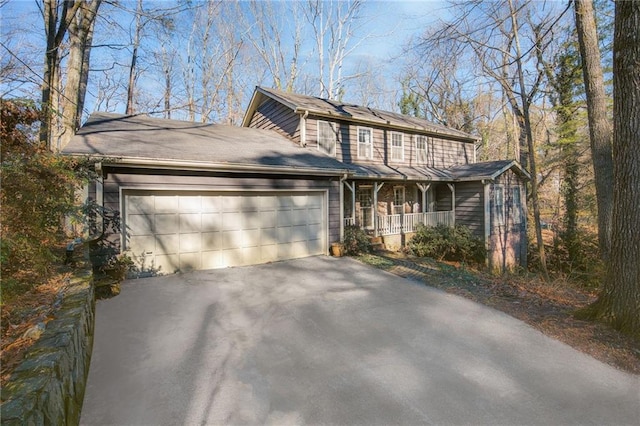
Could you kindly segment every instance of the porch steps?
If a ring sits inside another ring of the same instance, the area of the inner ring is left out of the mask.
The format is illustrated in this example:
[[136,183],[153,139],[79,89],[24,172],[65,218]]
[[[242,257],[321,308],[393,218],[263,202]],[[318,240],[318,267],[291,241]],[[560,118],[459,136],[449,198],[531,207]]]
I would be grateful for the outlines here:
[[369,239],[371,243],[373,251],[385,251],[386,249],[385,245],[381,236],[376,237],[370,236]]

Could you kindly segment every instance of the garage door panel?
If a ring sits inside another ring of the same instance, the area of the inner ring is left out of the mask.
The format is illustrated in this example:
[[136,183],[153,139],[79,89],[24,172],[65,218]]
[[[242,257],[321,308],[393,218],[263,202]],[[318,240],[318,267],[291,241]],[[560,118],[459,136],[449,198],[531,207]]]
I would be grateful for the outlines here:
[[178,196],[159,196],[154,196],[155,204],[155,213],[178,213],[179,209]]
[[291,210],[282,210],[278,212],[277,217],[277,225],[278,227],[283,226],[287,226],[291,225],[293,219],[293,215]]
[[237,230],[242,228],[242,224],[243,220],[242,215],[237,212],[224,212],[222,215],[222,220],[223,224],[222,229],[225,231]]
[[220,250],[223,248],[222,241],[222,232],[203,232],[201,235],[201,245],[202,243],[201,249],[204,251]]
[[277,215],[276,211],[261,211],[259,214],[262,229],[267,228],[275,227],[277,223]]
[[156,241],[154,235],[149,235],[145,236],[131,236],[128,242],[128,246],[132,253],[136,255],[143,255],[148,252],[154,252],[154,249]]
[[260,238],[261,234],[260,229],[247,229],[242,231],[242,247],[260,247]]
[[222,213],[203,213],[201,219],[201,231],[218,231],[222,230]]
[[169,274],[177,272],[180,268],[179,259],[179,254],[172,254],[170,255],[156,255],[153,264],[152,268],[154,272],[161,274]]
[[324,253],[326,242],[324,196],[318,193],[260,194],[185,193],[174,192],[146,191],[141,193],[125,194],[125,227],[127,234],[125,248],[132,252],[139,251],[136,261],[140,269],[152,267],[154,273],[172,273],[177,270],[204,269],[251,264],[295,258]]
[[201,252],[201,243],[200,245],[201,237],[201,233],[193,233],[191,234],[179,234],[179,244],[180,246],[179,251],[182,255],[182,253]]
[[155,224],[154,229],[156,234],[162,234],[179,233],[179,219],[178,214],[157,214],[153,216]]
[[154,219],[153,215],[137,214],[130,214],[127,221],[127,225],[129,228],[128,233],[132,236],[145,235],[149,235],[153,234],[154,227],[153,224]]
[[142,213],[153,211],[154,207],[154,200],[153,196],[148,196],[141,195],[137,196],[130,196],[128,200],[128,208],[127,212],[131,214]]
[[179,212],[201,212],[201,196],[179,196]]
[[242,232],[238,230],[236,231],[223,231],[222,236],[222,245],[223,243],[222,249],[225,250],[238,248],[238,249],[242,247]]
[[213,269],[223,267],[223,253],[219,249],[215,251],[203,251],[201,258],[201,265],[202,269]]
[[202,196],[201,199],[202,212],[205,213],[218,212],[222,212],[222,200],[221,196]]
[[180,263],[180,271],[184,271],[195,270],[201,269],[201,265],[200,258],[201,257],[200,253],[188,253],[179,255]]
[[179,243],[180,243],[178,234],[169,234],[165,235],[156,235],[156,242],[154,252],[156,254],[177,254],[179,249]]
[[180,233],[191,232],[199,232],[201,229],[201,217],[200,213],[191,213],[187,214],[180,214]]

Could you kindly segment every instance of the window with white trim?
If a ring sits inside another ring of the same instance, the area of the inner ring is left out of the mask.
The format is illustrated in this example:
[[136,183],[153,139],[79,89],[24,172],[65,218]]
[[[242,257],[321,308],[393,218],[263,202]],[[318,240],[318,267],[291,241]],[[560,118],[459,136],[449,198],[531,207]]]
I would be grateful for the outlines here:
[[391,134],[391,161],[404,161],[404,150],[403,133],[393,132]]
[[394,191],[393,214],[401,214],[405,201],[405,186],[395,186]]
[[318,150],[319,150],[333,157],[337,156],[336,155],[337,135],[336,131],[335,124],[324,121],[318,121]]
[[373,155],[373,133],[371,128],[362,128],[358,127],[358,150],[357,154],[358,158],[372,159]]
[[428,160],[428,150],[427,137],[420,135],[416,137],[416,160],[418,164],[427,164]]
[[504,187],[501,185],[495,185],[494,188],[494,223],[495,226],[501,226],[505,224],[505,215],[504,192]]

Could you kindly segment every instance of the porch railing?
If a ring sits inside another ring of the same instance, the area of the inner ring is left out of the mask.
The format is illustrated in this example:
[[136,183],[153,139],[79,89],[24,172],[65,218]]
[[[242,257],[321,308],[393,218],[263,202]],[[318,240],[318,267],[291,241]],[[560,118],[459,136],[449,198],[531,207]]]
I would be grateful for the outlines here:
[[355,222],[355,217],[348,217],[350,218],[345,218],[344,221],[345,226],[351,226],[355,225],[356,221]]
[[415,232],[419,223],[428,226],[435,226],[439,225],[454,226],[454,211],[440,211],[438,212],[415,213],[400,215],[401,214],[389,215],[381,215],[377,217],[377,226],[379,235],[387,235],[400,234],[402,230],[405,233]]

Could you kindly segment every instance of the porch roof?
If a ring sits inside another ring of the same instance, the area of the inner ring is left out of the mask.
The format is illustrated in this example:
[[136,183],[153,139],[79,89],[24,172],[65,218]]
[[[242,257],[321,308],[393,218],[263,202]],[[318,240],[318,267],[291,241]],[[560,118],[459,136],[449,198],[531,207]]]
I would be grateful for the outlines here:
[[354,178],[361,178],[406,181],[438,181],[445,182],[470,181],[493,180],[510,169],[523,178],[528,180],[531,176],[514,160],[500,160],[496,161],[484,162],[463,165],[459,165],[446,169],[441,169],[424,166],[397,166],[377,164],[366,165],[358,164],[349,164],[351,170]]

